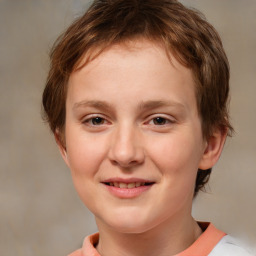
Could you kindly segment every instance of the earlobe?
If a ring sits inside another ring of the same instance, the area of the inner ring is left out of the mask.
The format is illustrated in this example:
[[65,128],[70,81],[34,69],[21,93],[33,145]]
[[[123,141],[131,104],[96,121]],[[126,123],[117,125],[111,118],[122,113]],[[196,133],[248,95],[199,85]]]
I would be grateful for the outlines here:
[[69,165],[69,163],[66,149],[65,140],[63,134],[58,130],[56,130],[54,134],[56,143],[57,143],[59,150],[63,159],[67,165],[68,167]]
[[206,145],[202,158],[199,164],[199,169],[204,170],[211,168],[216,164],[221,154],[223,147],[224,146],[227,134],[227,129],[217,129],[210,137],[207,142]]

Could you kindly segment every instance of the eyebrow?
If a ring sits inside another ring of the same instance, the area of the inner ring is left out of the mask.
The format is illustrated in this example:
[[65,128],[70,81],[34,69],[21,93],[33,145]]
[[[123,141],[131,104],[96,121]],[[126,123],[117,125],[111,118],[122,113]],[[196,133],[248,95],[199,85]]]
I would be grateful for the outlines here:
[[[139,105],[139,109],[142,110],[147,110],[154,109],[162,107],[175,107],[183,109],[186,107],[184,105],[178,102],[173,101],[159,100],[149,100],[147,101],[142,101]],[[92,107],[105,110],[109,110],[113,109],[113,105],[109,103],[104,101],[92,100],[85,100],[78,102],[73,105],[73,110],[80,108],[87,107]]]
[[181,103],[173,101],[159,100],[148,100],[150,101],[145,101],[141,102],[139,108],[143,110],[146,109],[153,109],[161,107],[176,107],[184,109],[186,107]]
[[78,102],[73,105],[73,110],[83,107],[92,107],[100,109],[112,109],[112,105],[104,101],[88,100],[84,100],[79,102]]

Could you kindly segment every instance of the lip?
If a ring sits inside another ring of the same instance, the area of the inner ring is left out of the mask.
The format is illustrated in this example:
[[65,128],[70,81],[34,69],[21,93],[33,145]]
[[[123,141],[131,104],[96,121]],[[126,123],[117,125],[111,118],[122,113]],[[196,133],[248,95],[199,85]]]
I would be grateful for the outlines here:
[[131,183],[135,182],[146,183],[156,183],[152,180],[145,179],[139,178],[123,178],[113,177],[115,178],[111,178],[103,180],[101,183],[119,182],[119,183],[123,182],[121,183]]
[[[101,182],[104,186],[110,193],[116,197],[123,199],[129,199],[137,197],[141,195],[150,190],[155,183],[154,181],[145,179],[135,178],[130,178],[126,179],[120,178],[109,178],[111,179],[107,179]],[[134,183],[138,182],[143,183],[149,183],[148,185],[138,186],[140,187],[128,188],[121,188],[107,185],[107,183],[112,183],[110,182],[129,183]]]

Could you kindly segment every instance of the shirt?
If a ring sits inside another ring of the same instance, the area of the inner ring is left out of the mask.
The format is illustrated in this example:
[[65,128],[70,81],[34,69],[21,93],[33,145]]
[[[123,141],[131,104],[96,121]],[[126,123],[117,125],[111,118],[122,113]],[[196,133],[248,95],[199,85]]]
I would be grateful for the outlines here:
[[[200,222],[198,223],[202,230],[204,231],[194,243],[189,247],[182,252],[175,255],[176,256],[237,256],[254,256],[248,252],[240,246],[238,242],[235,239],[214,227],[214,225],[210,223],[204,222]],[[95,247],[99,240],[99,232],[94,234],[86,237],[83,244],[82,248],[72,253],[67,256],[101,256],[98,252]]]

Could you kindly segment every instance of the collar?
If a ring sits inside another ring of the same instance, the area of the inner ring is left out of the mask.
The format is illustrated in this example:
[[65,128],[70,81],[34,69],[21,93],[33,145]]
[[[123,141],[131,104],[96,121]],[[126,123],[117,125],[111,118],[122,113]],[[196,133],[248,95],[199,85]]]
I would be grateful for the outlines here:
[[[189,247],[187,249],[180,253],[175,255],[176,256],[204,256],[209,254],[214,248],[217,244],[226,234],[223,232],[214,227],[214,225],[208,222],[198,222],[198,226],[199,225],[203,231],[203,232],[197,240]],[[99,232],[94,234],[86,237],[84,241],[82,249],[78,250],[68,256],[101,256],[98,252],[95,247],[97,244],[99,240]]]

